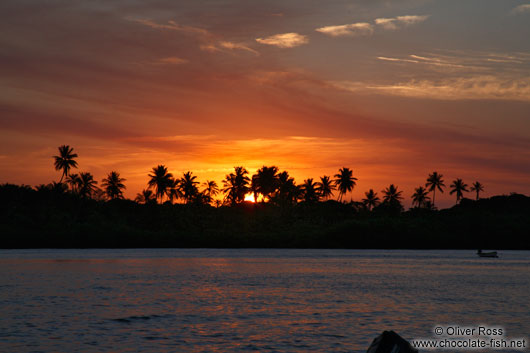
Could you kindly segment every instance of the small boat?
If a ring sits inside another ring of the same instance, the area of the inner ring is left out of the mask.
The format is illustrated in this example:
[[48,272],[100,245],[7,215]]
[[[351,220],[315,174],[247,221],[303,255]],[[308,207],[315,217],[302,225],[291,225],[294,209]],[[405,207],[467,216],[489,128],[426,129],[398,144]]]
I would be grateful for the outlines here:
[[485,257],[498,258],[498,256],[497,251],[487,252],[482,252],[482,251],[480,248],[477,252],[477,255],[480,257]]

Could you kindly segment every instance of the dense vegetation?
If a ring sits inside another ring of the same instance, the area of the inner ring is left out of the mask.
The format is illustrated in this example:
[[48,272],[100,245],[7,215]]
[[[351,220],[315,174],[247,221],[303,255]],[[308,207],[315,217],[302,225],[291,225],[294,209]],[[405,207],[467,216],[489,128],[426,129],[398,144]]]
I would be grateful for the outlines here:
[[[316,182],[308,178],[300,185],[285,171],[280,172],[276,166],[264,166],[250,177],[245,167],[236,167],[223,181],[221,190],[214,181],[206,181],[201,191],[196,176],[191,172],[184,173],[181,178],[175,178],[163,164],[154,167],[148,177],[147,188],[137,195],[135,201],[124,199],[125,180],[114,170],[101,181],[102,190],[90,172],[71,173],[72,168],[78,168],[73,147],[59,146],[59,154],[53,158],[55,169],[61,172],[60,181],[33,187],[8,184],[0,185],[0,228],[3,248],[18,247],[324,247],[359,248],[529,248],[525,237],[530,233],[530,198],[516,194],[479,199],[484,187],[480,182],[473,183],[471,189],[460,179],[453,180],[449,192],[456,195],[456,205],[451,209],[437,210],[434,203],[436,192],[445,192],[444,176],[435,171],[429,175],[424,186],[417,187],[412,197],[413,208],[404,213],[402,192],[393,184],[383,190],[381,199],[371,188],[360,202],[344,202],[343,197],[355,188],[357,179],[350,168],[342,167],[334,177],[323,176]],[[475,201],[464,198],[464,192],[475,191]],[[249,195],[260,202],[245,202]],[[339,191],[337,200],[332,200],[335,191]]]
[[333,200],[322,202],[302,202],[284,205],[269,203],[243,203],[232,206],[213,207],[207,204],[158,204],[154,202],[144,204],[122,199],[99,201],[56,189],[41,189],[5,184],[0,187],[0,228],[2,248],[25,247],[296,247],[359,248],[461,248],[528,249],[530,229],[530,198],[519,194],[476,200],[464,199],[451,209],[437,210],[417,208],[404,212],[390,206],[379,206],[371,211],[355,203],[341,203]]

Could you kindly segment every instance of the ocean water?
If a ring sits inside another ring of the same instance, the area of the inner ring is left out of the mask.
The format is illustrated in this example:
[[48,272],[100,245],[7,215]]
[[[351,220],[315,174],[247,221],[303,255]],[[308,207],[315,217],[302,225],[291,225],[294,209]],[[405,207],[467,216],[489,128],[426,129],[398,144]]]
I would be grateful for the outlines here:
[[226,249],[46,250],[0,250],[0,352],[350,352],[365,352],[374,337],[384,330],[392,329],[407,339],[434,336],[433,328],[440,325],[471,326],[481,325],[502,327],[507,337],[530,337],[530,251],[501,251],[498,259],[476,257],[473,251]]

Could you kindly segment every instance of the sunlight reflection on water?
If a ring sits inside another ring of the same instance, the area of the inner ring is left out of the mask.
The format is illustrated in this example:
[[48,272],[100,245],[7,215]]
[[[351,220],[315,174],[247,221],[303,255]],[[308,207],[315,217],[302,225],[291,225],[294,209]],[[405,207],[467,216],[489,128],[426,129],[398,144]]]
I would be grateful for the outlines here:
[[127,250],[0,250],[0,352],[233,352],[260,351],[283,352],[365,352],[372,339],[385,329],[393,329],[408,339],[433,336],[432,329],[437,324],[475,325],[480,323],[504,327],[509,337],[526,336],[530,330],[530,310],[528,298],[530,287],[530,252],[502,251],[500,259],[480,259],[469,251],[296,250],[216,249],[131,249]]

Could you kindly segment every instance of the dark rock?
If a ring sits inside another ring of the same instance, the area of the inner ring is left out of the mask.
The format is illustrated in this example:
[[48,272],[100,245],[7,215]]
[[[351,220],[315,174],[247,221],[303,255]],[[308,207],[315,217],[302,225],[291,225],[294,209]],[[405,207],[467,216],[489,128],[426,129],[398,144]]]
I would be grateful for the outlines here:
[[385,331],[374,339],[367,351],[367,353],[418,353],[418,351],[410,345],[411,344],[393,331]]

